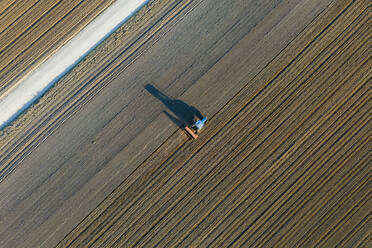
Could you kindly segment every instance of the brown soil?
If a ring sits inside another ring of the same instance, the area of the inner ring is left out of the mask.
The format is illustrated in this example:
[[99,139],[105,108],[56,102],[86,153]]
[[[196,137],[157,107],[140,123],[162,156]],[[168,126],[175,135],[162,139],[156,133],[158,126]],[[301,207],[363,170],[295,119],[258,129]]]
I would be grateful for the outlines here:
[[[245,7],[246,1],[236,1],[241,8],[227,11],[223,1],[216,1],[216,7],[207,8],[202,0],[176,1],[162,1],[154,0],[108,39],[25,113],[3,132],[0,141],[0,196],[0,245],[22,247],[26,245],[68,247],[295,247],[368,247],[371,241],[370,228],[371,215],[370,184],[370,95],[371,65],[369,49],[371,41],[370,8],[368,1],[337,0],[325,5],[323,1],[260,1]],[[165,107],[145,91],[142,86],[152,80],[171,96],[197,106],[210,118],[197,140],[192,140],[163,114]],[[177,40],[177,34],[192,36],[204,22],[208,27],[196,47]],[[220,38],[213,38],[217,21],[229,15],[233,15]],[[221,17],[207,13],[198,19],[198,10],[216,11]],[[194,53],[195,61],[187,56],[200,47],[209,52]],[[182,61],[171,62],[174,53],[182,53]],[[191,60],[186,68],[177,69],[178,63]],[[181,23],[197,23],[193,31]],[[183,45],[175,51],[171,50],[172,43]],[[254,11],[269,10],[259,14],[256,21]],[[156,63],[147,64],[156,55]],[[212,44],[204,49],[203,43]]]
[[54,53],[59,48],[67,42],[93,19],[110,5],[114,0],[104,1],[83,0],[65,1],[24,1],[20,0],[1,4],[0,26],[0,96],[6,94],[6,92],[17,84],[21,79],[27,75]]
[[368,234],[371,204],[370,194],[371,190],[369,169],[371,161],[369,154],[370,140],[368,127],[370,107],[369,103],[371,71],[369,48],[371,39],[370,12],[368,8],[359,6],[360,0],[352,4],[337,4],[332,6],[303,32],[288,48],[256,77],[254,83],[263,86],[253,93],[248,84],[215,115],[197,141],[188,141],[172,152],[178,133],[174,135],[126,180],[77,227],[58,245],[73,247],[97,246],[114,247],[120,246],[169,247],[179,246],[186,247],[249,247],[319,247],[347,246],[365,241],[358,238]]

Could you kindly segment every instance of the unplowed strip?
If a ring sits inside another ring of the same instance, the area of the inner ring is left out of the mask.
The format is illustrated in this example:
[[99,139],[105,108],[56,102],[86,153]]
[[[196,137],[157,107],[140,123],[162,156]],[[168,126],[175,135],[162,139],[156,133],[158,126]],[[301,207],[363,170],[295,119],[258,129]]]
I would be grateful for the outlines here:
[[[370,104],[371,56],[369,52],[371,36],[370,11],[367,1],[336,1],[317,21],[312,24],[266,68],[211,119],[210,123],[197,141],[181,143],[176,139],[169,139],[154,153],[85,220],[62,241],[59,246],[81,247],[85,246],[102,247],[231,247],[309,247],[315,245],[327,247],[350,242],[355,235],[365,237],[370,216],[370,176],[368,172],[371,159],[369,151],[370,141]],[[262,86],[253,93],[249,90],[252,84]]]

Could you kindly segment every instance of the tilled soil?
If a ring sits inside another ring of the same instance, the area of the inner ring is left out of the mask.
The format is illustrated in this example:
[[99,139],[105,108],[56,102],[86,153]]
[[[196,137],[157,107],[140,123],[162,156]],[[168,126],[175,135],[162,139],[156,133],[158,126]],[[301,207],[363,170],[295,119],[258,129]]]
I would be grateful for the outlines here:
[[45,1],[39,1],[33,0],[27,1],[20,0],[16,1],[2,1],[0,8],[0,91],[0,96],[6,93],[10,89],[15,86],[20,79],[28,74],[43,62],[57,50],[68,41],[91,21],[111,4],[113,0],[106,1],[88,0],[53,1],[49,0]]
[[[305,30],[301,38],[289,47],[256,78],[254,83],[264,87],[252,93],[249,84],[215,115],[197,141],[188,141],[173,152],[168,151],[173,142],[169,140],[144,163],[107,198],[90,216],[71,232],[59,246],[80,247],[90,246],[119,247],[180,247],[341,247],[366,247],[370,230],[368,224],[371,214],[370,145],[370,93],[371,65],[369,49],[371,36],[370,9],[357,1],[339,9],[335,7]],[[306,39],[310,32],[318,32],[311,41]],[[169,157],[163,157],[163,150],[167,150]],[[285,57],[289,54],[294,55],[290,61]]]
[[[5,131],[2,137],[0,204],[0,244],[5,247],[45,246],[73,247],[295,247],[367,247],[370,242],[370,115],[370,91],[371,65],[369,49],[371,36],[370,7],[368,1],[243,1],[190,1],[179,2],[154,1],[130,23],[119,30],[47,94],[45,98]],[[179,116],[162,103],[191,103],[210,119],[197,140],[191,140],[173,121]],[[145,90],[151,85],[170,97],[164,102]]]

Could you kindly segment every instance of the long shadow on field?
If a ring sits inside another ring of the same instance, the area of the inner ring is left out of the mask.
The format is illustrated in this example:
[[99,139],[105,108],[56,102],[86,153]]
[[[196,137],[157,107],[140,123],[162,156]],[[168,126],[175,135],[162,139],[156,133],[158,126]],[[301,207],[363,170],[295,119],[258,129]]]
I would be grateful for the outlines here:
[[164,112],[175,124],[182,128],[185,124],[189,125],[193,123],[194,117],[201,119],[203,118],[199,110],[192,106],[191,106],[180,100],[169,97],[161,92],[151,84],[148,84],[143,87],[155,97],[159,99],[173,114],[169,113],[170,112],[164,111]]

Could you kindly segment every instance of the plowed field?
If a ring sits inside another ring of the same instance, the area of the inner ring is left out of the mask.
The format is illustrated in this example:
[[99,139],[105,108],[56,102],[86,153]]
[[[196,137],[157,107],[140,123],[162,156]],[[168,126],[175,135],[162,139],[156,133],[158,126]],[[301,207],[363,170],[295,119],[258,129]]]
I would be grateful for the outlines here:
[[[371,139],[370,135],[371,91],[371,12],[369,0],[305,1],[247,1],[191,0],[179,2],[153,1],[131,22],[124,26],[68,75],[37,104],[2,134],[0,198],[0,245],[6,247],[25,247],[29,246],[56,247],[371,247]],[[210,119],[197,140],[191,140],[179,126],[191,104]]]
[[17,83],[21,78],[29,73],[44,61],[60,47],[67,42],[93,19],[111,4],[113,0],[104,1],[102,0],[71,0],[67,1],[55,0],[46,0],[42,1],[30,0],[25,1],[20,0],[14,1],[1,1],[0,7],[0,96]]
[[[83,222],[59,246],[99,246],[114,247],[118,246],[173,247],[224,247],[228,246],[245,247],[330,247],[367,245],[371,209],[370,152],[370,93],[371,67],[369,50],[371,37],[370,9],[357,7],[356,3],[341,11],[311,40],[299,40],[300,45],[308,42],[301,51],[289,47],[283,55],[295,53],[294,59],[287,63],[268,80],[266,75],[258,75],[253,83],[265,86],[258,91],[251,92],[251,82],[215,115],[198,141],[185,143],[172,153],[168,149],[174,146],[172,138],[142,165],[138,173],[134,173],[117,189]],[[315,31],[311,28],[302,35],[307,38],[306,32]],[[172,156],[164,156],[164,149]]]

